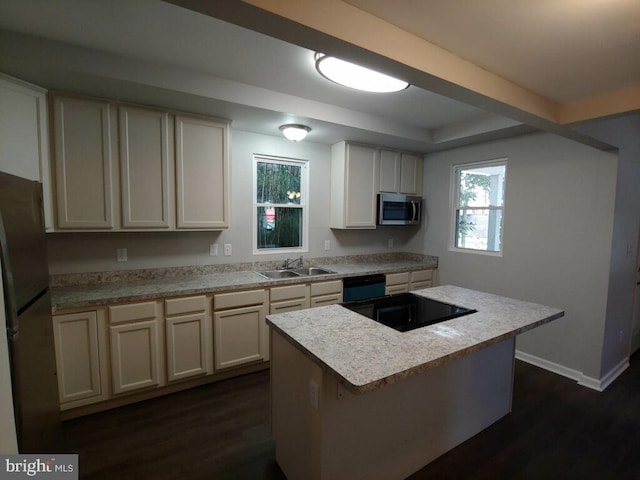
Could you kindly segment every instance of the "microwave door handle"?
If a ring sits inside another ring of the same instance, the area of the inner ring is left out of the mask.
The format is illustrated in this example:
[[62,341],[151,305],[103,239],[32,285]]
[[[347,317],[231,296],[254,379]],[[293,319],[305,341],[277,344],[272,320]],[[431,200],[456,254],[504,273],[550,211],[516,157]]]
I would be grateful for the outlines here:
[[416,222],[417,220],[417,209],[416,202],[412,201],[411,200],[412,210],[412,222]]

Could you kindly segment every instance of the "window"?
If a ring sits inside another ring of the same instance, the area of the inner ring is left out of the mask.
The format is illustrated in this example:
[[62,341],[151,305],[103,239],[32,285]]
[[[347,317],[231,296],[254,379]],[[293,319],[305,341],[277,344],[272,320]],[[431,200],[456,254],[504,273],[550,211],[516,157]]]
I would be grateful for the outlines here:
[[303,160],[288,159],[255,155],[254,160],[254,223],[255,228],[254,243],[254,253],[264,253],[303,252],[307,251],[308,216],[307,212],[308,184],[308,162]]
[[506,159],[486,162],[454,166],[454,181],[452,248],[500,254],[502,250],[502,239],[506,168]]

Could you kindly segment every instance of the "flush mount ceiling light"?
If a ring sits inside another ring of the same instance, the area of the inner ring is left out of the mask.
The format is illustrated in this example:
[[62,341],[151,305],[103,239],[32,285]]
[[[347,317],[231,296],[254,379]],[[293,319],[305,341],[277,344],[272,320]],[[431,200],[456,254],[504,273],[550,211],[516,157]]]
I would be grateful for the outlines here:
[[304,139],[311,130],[311,128],[304,125],[298,124],[287,124],[279,127],[283,134],[288,140],[294,141],[300,141]]
[[409,84],[406,82],[370,69],[333,57],[325,55],[321,53],[316,53],[314,58],[317,71],[324,77],[333,82],[347,87],[367,92],[382,93],[388,93],[397,92],[408,88]]

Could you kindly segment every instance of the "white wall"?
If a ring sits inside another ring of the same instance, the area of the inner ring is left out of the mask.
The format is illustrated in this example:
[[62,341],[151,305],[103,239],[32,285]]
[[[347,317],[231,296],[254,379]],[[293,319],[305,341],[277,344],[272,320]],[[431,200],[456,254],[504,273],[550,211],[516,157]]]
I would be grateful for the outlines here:
[[[430,219],[424,232],[424,251],[439,257],[439,275],[441,284],[453,284],[562,308],[566,311],[565,317],[519,336],[517,343],[518,350],[579,372],[589,377],[600,378],[600,359],[604,333],[614,208],[617,157],[550,134],[535,134],[427,155],[425,166],[425,197]],[[508,157],[504,230],[504,254],[500,257],[449,251],[450,214],[450,183],[452,165]],[[416,248],[417,237],[410,244],[411,251]]]
[[[606,325],[604,343],[602,351],[602,376],[611,370],[628,357],[632,333],[632,313],[635,289],[638,243],[640,224],[640,114],[627,116],[598,120],[578,127],[579,130],[618,147],[619,151],[614,229],[610,267]],[[619,340],[622,332],[622,342]]]
[[[48,234],[50,273],[55,274],[118,270],[272,260],[277,260],[293,256],[280,254],[252,255],[252,163],[254,154],[260,154],[305,159],[310,161],[309,240],[309,251],[304,257],[318,257],[356,254],[405,251],[410,238],[420,232],[417,228],[389,227],[363,231],[330,230],[330,145],[305,141],[294,143],[283,138],[233,130],[231,146],[232,154],[231,227],[225,232],[64,233]],[[128,263],[117,263],[115,252],[117,248],[128,248]],[[227,257],[222,255],[222,244],[232,243],[233,256]],[[220,255],[216,257],[209,256],[210,243],[218,243]],[[327,238],[332,245],[329,251],[324,251],[324,242]],[[388,238],[394,238],[394,248],[388,248]]]

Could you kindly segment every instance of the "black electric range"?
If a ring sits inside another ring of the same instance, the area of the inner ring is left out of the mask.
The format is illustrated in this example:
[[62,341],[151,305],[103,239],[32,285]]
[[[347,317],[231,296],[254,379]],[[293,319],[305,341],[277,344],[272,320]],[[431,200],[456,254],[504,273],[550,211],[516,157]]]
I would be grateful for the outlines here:
[[476,312],[475,310],[445,303],[410,293],[402,293],[400,294],[343,303],[342,306],[396,330],[403,332],[430,325]]

